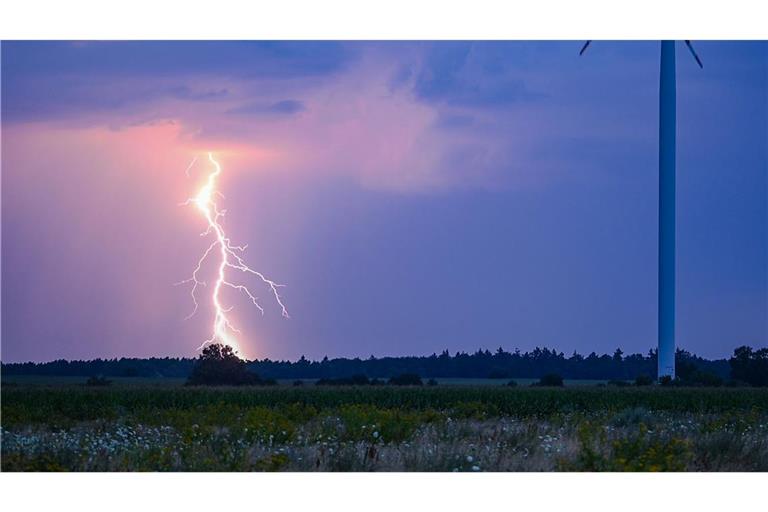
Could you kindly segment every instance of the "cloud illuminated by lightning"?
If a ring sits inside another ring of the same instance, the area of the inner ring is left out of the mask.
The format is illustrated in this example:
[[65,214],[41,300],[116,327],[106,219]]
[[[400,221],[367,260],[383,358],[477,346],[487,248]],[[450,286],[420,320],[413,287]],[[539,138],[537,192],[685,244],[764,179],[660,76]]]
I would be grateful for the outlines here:
[[[216,188],[217,180],[222,172],[220,165],[209,151],[207,155],[212,168],[205,183],[195,196],[181,204],[186,205],[194,205],[203,215],[207,223],[207,229],[200,235],[204,237],[213,235],[214,239],[199,260],[190,278],[179,283],[192,283],[191,295],[194,305],[193,312],[186,318],[191,318],[196,312],[199,305],[196,294],[198,287],[207,285],[199,277],[204,261],[213,253],[218,252],[219,258],[216,279],[211,296],[214,314],[211,337],[205,340],[199,348],[203,348],[207,344],[216,342],[231,346],[243,358],[243,353],[234,335],[241,332],[233,326],[227,314],[233,309],[222,304],[221,292],[222,287],[228,287],[244,293],[263,315],[264,311],[257,298],[245,285],[229,280],[226,270],[233,270],[256,276],[267,287],[281,309],[283,318],[289,316],[278,289],[283,286],[267,278],[261,273],[249,267],[244,261],[242,256],[248,246],[235,246],[226,235],[221,222],[227,210],[220,210],[215,200],[216,196],[224,197]],[[184,173],[188,175],[197,160],[196,156]]]

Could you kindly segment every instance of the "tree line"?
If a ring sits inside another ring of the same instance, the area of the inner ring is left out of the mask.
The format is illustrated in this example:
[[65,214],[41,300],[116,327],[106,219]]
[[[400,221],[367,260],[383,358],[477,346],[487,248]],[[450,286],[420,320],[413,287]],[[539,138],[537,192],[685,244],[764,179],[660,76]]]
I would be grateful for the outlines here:
[[[263,359],[246,362],[247,369],[266,379],[339,379],[358,375],[386,379],[396,375],[415,374],[425,378],[538,378],[548,374],[557,374],[567,379],[631,380],[643,375],[655,378],[657,370],[656,350],[651,350],[647,353],[626,355],[618,348],[612,355],[591,353],[585,356],[575,352],[569,356],[553,349],[537,347],[531,351],[479,350],[473,353],[457,352],[452,355],[447,351],[427,356],[415,356],[324,359],[312,362],[303,356],[296,361]],[[81,360],[59,360],[42,363],[35,362],[2,364],[2,373],[7,375],[86,376],[99,375],[111,377],[164,377],[187,378],[192,372],[196,358],[132,358]],[[740,347],[731,359],[708,360],[684,350],[677,349],[676,360],[679,374],[694,373],[713,375],[725,380],[731,379],[732,361],[736,359],[737,365],[759,375],[762,371],[759,362],[750,366],[752,359],[768,360],[768,349],[754,350],[748,347]]]

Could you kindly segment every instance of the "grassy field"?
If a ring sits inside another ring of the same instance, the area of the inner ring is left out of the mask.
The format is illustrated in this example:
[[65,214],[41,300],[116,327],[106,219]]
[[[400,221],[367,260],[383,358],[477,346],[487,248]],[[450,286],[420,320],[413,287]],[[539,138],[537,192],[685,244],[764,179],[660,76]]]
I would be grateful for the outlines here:
[[2,471],[67,471],[625,471],[768,471],[768,390],[745,388],[619,388],[588,386],[553,388],[439,385],[435,387],[353,387],[187,388],[179,386],[118,383],[101,389],[74,385],[23,385],[2,387]]

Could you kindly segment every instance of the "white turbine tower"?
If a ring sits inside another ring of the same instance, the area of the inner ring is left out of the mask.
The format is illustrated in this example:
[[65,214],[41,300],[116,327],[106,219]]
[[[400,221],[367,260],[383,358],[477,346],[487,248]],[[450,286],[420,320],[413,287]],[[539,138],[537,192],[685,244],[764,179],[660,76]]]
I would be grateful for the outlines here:
[[[659,120],[659,216],[658,281],[658,379],[666,376],[675,379],[675,218],[676,108],[676,92],[675,41],[661,41]],[[703,69],[703,64],[687,39],[685,43],[699,67]],[[578,54],[583,54],[592,41],[587,41]]]

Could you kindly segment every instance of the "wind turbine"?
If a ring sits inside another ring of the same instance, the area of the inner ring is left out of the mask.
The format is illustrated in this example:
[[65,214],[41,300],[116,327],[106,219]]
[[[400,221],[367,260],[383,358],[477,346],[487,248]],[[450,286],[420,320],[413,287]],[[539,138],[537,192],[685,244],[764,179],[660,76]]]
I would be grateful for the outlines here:
[[[676,92],[675,41],[661,41],[659,118],[659,245],[658,252],[658,345],[657,358],[659,379],[666,376],[675,379],[675,209],[676,119]],[[684,41],[699,67],[704,68],[702,63],[689,40]],[[585,42],[578,55],[583,55],[592,40]]]

